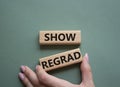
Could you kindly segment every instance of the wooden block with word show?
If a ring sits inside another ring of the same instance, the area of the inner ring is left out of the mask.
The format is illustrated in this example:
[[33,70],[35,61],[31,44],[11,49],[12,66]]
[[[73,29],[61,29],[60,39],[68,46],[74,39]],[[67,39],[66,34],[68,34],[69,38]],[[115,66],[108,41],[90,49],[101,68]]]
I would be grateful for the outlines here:
[[76,49],[64,52],[50,56],[42,58],[40,58],[39,62],[40,60],[40,65],[42,66],[45,71],[49,71],[55,69],[67,66],[78,63],[82,61],[82,56],[79,48]]
[[63,31],[40,31],[39,34],[39,41],[40,45],[79,45],[81,42],[81,31],[77,30],[70,30],[66,31],[62,30]]

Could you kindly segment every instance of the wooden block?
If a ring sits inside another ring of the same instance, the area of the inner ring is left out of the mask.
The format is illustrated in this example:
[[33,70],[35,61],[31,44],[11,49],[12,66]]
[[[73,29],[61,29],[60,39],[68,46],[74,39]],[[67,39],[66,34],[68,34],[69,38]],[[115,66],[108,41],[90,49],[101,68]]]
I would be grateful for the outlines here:
[[70,30],[66,31],[62,30],[63,31],[40,31],[39,36],[39,41],[40,45],[79,45],[81,42],[81,31],[77,30]]
[[79,48],[72,50],[61,53],[46,57],[42,58],[40,58],[39,62],[40,60],[40,65],[42,66],[45,71],[49,71],[55,69],[63,67],[74,64],[78,63],[82,61],[82,56]]

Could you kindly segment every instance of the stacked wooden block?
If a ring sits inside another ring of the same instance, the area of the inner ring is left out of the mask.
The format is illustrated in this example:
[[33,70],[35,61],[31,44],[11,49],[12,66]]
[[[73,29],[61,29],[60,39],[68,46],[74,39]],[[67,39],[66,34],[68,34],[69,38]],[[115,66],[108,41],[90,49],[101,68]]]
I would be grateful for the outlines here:
[[[66,31],[40,31],[39,34],[39,42],[41,46],[44,45],[80,45],[81,41],[81,31],[77,30],[71,31],[73,30],[70,30]],[[42,66],[45,71],[49,71],[55,69],[67,66],[78,63],[82,61],[82,56],[79,48],[78,48],[68,51],[60,53],[46,57],[42,58],[40,58],[40,65]]]

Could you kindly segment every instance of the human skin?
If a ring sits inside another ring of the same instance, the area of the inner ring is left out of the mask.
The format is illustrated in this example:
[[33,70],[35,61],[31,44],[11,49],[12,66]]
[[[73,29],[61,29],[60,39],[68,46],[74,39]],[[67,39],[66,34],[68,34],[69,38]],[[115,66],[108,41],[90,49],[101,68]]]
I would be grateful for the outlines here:
[[19,77],[24,85],[26,86],[24,87],[95,87],[93,80],[91,67],[90,67],[88,54],[86,53],[84,57],[83,56],[83,60],[81,64],[80,65],[80,69],[82,73],[82,82],[79,84],[73,84],[65,80],[58,78],[55,77],[51,75],[44,71],[42,67],[38,65],[36,66],[36,70],[35,72],[31,70],[28,66],[21,66],[21,71],[23,71],[19,73]]

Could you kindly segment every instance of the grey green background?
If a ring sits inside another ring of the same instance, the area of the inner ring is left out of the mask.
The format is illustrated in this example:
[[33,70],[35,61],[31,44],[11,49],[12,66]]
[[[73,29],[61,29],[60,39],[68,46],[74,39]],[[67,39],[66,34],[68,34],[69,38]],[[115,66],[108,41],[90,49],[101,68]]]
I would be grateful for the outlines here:
[[[81,51],[83,55],[88,52],[90,59],[90,64],[92,68],[93,72],[94,80],[96,87],[120,87],[120,56],[119,58],[120,52],[120,0],[0,0],[0,87],[22,87],[22,85],[18,78],[18,73],[20,72],[19,67],[22,65],[28,65],[33,71],[38,63],[38,58],[47,56],[68,50],[76,48],[76,46],[52,46],[40,47],[38,40],[38,32],[41,30],[81,30],[82,34],[82,43],[80,46]],[[73,83],[80,83],[81,77],[79,70],[79,65],[74,65],[74,66],[63,68],[49,73],[55,76],[67,80]]]

